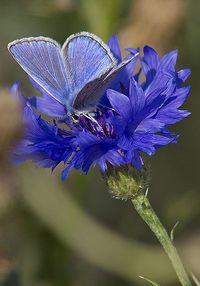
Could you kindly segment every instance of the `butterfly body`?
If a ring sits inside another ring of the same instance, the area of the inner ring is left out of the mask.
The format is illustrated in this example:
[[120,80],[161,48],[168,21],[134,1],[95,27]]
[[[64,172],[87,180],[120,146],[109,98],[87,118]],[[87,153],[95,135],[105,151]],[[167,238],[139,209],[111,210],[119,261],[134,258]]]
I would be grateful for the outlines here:
[[8,49],[12,55],[25,71],[42,89],[56,100],[66,107],[68,114],[76,114],[89,113],[98,105],[98,101],[101,97],[117,73],[130,62],[136,55],[118,64],[109,47],[97,36],[87,32],[81,32],[70,36],[62,47],[55,41],[49,38],[43,37],[33,37],[16,40],[8,45]]

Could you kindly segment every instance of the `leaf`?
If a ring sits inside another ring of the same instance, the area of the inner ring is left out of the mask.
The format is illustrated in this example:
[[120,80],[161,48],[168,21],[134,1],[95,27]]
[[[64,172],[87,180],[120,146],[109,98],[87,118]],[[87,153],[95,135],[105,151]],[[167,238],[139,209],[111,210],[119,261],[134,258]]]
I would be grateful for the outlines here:
[[174,239],[174,232],[177,227],[179,223],[179,221],[177,221],[173,227],[170,233],[170,236],[172,242]]
[[[142,276],[140,276],[138,277],[150,283],[151,285],[156,286],[160,286],[160,285],[153,281],[149,279]],[[199,285],[198,284],[198,286],[199,286]]]

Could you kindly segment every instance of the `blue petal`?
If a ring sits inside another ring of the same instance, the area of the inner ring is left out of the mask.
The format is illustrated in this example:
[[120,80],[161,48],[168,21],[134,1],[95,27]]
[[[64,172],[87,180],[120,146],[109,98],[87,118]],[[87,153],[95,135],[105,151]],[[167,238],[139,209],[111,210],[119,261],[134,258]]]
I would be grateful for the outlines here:
[[144,163],[138,151],[136,150],[135,149],[132,153],[132,155],[131,162],[130,162],[137,170],[141,170],[141,169],[144,164]]
[[116,135],[121,136],[123,133],[127,124],[126,120],[120,116],[113,116],[109,118],[108,119],[108,123],[109,123],[113,126],[115,134],[118,134]]
[[150,84],[145,91],[146,96],[148,96],[148,95],[156,90],[160,90],[167,91],[168,87],[172,84],[173,81],[175,81],[175,75],[168,72],[169,71],[164,71],[162,70],[158,72],[151,83]]
[[123,94],[110,89],[108,89],[107,92],[107,96],[111,104],[115,111],[123,117],[127,119],[127,120],[130,119],[130,114],[131,116],[132,112],[130,101],[129,98],[125,95]]
[[129,96],[133,112],[134,116],[135,116],[144,108],[145,102],[145,98],[143,90],[136,81],[135,81],[133,77],[130,81],[129,92]]
[[17,96],[19,92],[19,85],[20,85],[19,81],[17,81],[11,86],[10,91],[12,94]]
[[116,59],[118,60],[118,62],[119,64],[122,60],[121,52],[119,43],[118,39],[116,35],[112,35],[109,40],[108,43],[109,48],[110,46],[111,51]]
[[70,163],[70,165],[73,161],[73,164],[74,168],[81,168],[84,173],[88,172],[91,165],[96,165],[97,163],[103,172],[107,169],[107,163],[105,162],[108,162],[113,165],[120,165],[124,163],[126,163],[125,162],[118,150],[116,143],[116,141],[111,139],[104,139],[102,140],[91,134],[85,132],[81,132],[78,136],[77,139],[79,143],[80,149],[76,155],[74,157]]
[[142,59],[142,64],[145,74],[147,74],[151,69],[156,70],[160,61],[160,59],[156,51],[152,48],[148,46],[145,46],[143,50],[144,54],[144,57]]
[[160,60],[159,56],[158,55],[153,48],[149,47],[150,46],[145,46],[143,50],[144,54],[144,56],[145,57],[141,58],[141,65],[143,70],[146,77],[146,81],[144,82],[143,87],[145,89],[147,88],[154,78],[156,74]]
[[66,116],[67,114],[66,108],[61,104],[58,102],[53,98],[47,94],[43,94],[43,96],[31,97],[29,100],[30,104],[34,107],[39,111],[44,114],[48,116],[61,118]]
[[51,96],[40,86],[31,78],[29,78],[29,79],[34,87],[43,94],[41,95],[43,96],[32,97],[28,99],[31,105],[40,111],[48,116],[54,117],[58,117],[60,118],[66,116],[67,112],[65,107]]
[[138,132],[146,133],[145,132],[149,133],[153,133],[160,132],[163,128],[165,126],[163,122],[161,122],[156,118],[147,118],[143,120],[136,129],[135,131]]
[[180,70],[177,74],[178,78],[183,82],[185,82],[186,79],[190,76],[191,72],[191,70],[189,69],[182,69],[184,70]]
[[17,81],[11,86],[10,90],[11,94],[13,94],[17,99],[18,97],[19,102],[21,103],[22,107],[26,107],[25,106],[27,102],[27,100],[23,94],[19,89],[19,85],[20,85],[19,81]]
[[156,116],[157,119],[167,125],[168,124],[173,124],[180,121],[185,118],[189,116],[191,113],[185,110],[176,110],[173,108],[167,108],[167,107],[160,111],[159,111],[157,115]]
[[182,105],[187,98],[189,94],[191,88],[190,87],[189,85],[188,87],[186,87],[180,88],[176,90],[171,98],[169,98],[169,99],[165,104],[165,106],[171,107],[178,108]]
[[148,154],[149,155],[153,155],[157,149],[174,141],[172,139],[161,135],[144,133],[143,134],[138,133],[137,135],[136,133],[133,139],[134,140],[133,143],[134,147],[136,147],[140,150]]
[[177,63],[178,50],[175,50],[167,54],[161,59],[159,67],[161,69],[171,70],[174,71],[175,69],[176,61]]
[[14,152],[14,158],[15,162],[19,163],[31,159],[34,163],[38,165],[46,168],[50,168],[54,169],[60,162],[65,160],[70,157],[73,151],[73,145],[69,136],[68,137],[61,135],[57,127],[51,125],[35,113],[30,106],[26,106],[24,110],[24,114],[25,134],[24,138],[19,144]]

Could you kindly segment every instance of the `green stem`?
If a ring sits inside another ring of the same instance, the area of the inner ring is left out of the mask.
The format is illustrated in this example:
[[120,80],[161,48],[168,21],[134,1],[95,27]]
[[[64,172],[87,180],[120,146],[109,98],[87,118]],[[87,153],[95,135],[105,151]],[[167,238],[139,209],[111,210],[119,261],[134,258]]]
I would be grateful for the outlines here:
[[182,286],[192,286],[192,285],[188,276],[181,261],[176,249],[167,232],[154,211],[151,206],[149,201],[145,195],[141,193],[139,195],[139,193],[131,200],[136,210],[141,217],[146,223],[155,235],[163,247],[171,262],[177,275]]
[[153,232],[163,247],[171,262],[182,286],[192,286],[192,285],[182,263],[175,247],[167,232],[161,223],[159,219],[152,208],[144,192],[147,188],[149,184],[149,171],[150,169],[148,165],[144,166],[142,170],[140,171],[135,170],[132,166],[129,165],[116,168],[110,167],[105,177],[108,185],[109,191],[113,197],[126,200],[130,199],[132,202],[136,210],[141,217],[147,224]]

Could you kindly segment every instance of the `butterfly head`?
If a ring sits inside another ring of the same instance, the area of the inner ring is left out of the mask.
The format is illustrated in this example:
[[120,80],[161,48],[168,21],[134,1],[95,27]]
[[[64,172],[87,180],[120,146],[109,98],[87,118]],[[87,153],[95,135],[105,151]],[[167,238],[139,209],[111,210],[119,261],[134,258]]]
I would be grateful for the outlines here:
[[72,113],[70,116],[73,122],[74,123],[78,123],[79,121],[80,116],[84,115],[82,114]]

